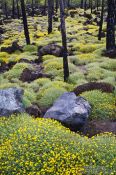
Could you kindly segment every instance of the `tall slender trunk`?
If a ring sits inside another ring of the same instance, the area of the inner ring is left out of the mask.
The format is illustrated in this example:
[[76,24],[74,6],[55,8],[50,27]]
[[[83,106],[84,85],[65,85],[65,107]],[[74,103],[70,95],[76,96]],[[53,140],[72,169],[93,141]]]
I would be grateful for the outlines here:
[[59,0],[56,0],[56,4],[55,8],[56,10],[56,14],[58,12]]
[[85,0],[84,5],[84,9],[86,12],[87,8],[87,0]]
[[84,0],[81,0],[81,6],[82,10],[83,8],[84,4],[83,6]]
[[91,6],[91,13],[93,13],[93,0],[90,0]]
[[32,5],[31,3],[32,9],[32,18],[34,15],[34,0],[32,0]]
[[7,7],[7,3],[6,0],[4,6],[5,4],[5,14],[7,20],[8,18],[8,11]]
[[107,25],[107,30],[106,45],[106,50],[108,51],[112,51],[116,49],[115,42],[115,0],[107,0],[108,4],[108,10]]
[[68,0],[67,5],[69,9],[70,5],[71,1],[69,0]]
[[14,20],[15,16],[15,2],[16,1],[12,0],[12,17]]
[[19,0],[16,0],[17,6],[17,15],[18,19],[20,19],[20,15],[19,4]]
[[99,29],[98,40],[101,40],[101,35],[103,23],[103,19],[104,11],[104,0],[102,0],[102,5],[101,16]]
[[64,9],[64,4],[63,0],[59,0],[60,9],[60,13],[61,27],[62,42],[63,50],[63,62],[64,76],[64,81],[67,81],[69,76],[69,72],[68,61],[68,57],[67,59],[68,55],[67,44],[66,29],[65,24]]
[[50,1],[52,0],[48,0],[48,33],[49,35],[52,31],[53,20],[51,19],[53,19],[54,7],[54,0]]
[[96,2],[97,10],[98,12],[99,8],[99,0],[95,0],[98,2]]
[[30,44],[29,30],[28,29],[27,18],[26,13],[24,0],[20,0],[21,2],[22,15],[23,19],[24,31],[25,36],[26,40],[26,43],[29,44]]

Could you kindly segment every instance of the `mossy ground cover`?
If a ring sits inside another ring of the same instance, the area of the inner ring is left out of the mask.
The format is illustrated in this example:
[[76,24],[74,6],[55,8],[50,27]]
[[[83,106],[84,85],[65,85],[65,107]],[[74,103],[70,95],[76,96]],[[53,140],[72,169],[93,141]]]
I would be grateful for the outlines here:
[[[53,23],[53,31],[49,36],[47,33],[47,17],[28,17],[29,30],[31,39],[31,43],[34,45],[26,46],[23,30],[22,20],[14,20],[10,23],[3,25],[7,33],[3,34],[4,40],[0,47],[10,46],[13,41],[18,40],[18,44],[23,47],[23,52],[17,51],[15,53],[9,54],[5,52],[0,52],[0,64],[5,63],[16,62],[16,64],[8,71],[0,75],[2,82],[0,85],[0,89],[10,87],[18,86],[24,89],[24,100],[25,106],[29,106],[33,103],[37,103],[38,105],[42,105],[48,107],[53,103],[56,98],[64,92],[71,90],[76,86],[85,83],[93,81],[108,82],[115,86],[116,71],[116,61],[114,58],[113,60],[106,57],[102,56],[102,52],[105,48],[105,37],[100,41],[98,41],[96,33],[98,33],[98,26],[95,25],[95,23],[84,26],[84,22],[88,19],[83,17],[78,17],[79,13],[83,13],[80,8],[74,18],[68,17],[66,18],[67,36],[67,40],[68,48],[70,55],[68,58],[69,62],[70,76],[68,81],[65,87],[62,87],[63,77],[63,61],[61,57],[56,57],[52,55],[46,55],[42,57],[43,67],[44,65],[44,73],[50,74],[52,76],[52,80],[48,78],[48,79],[44,81],[44,78],[42,81],[47,83],[39,84],[39,79],[34,81],[30,83],[24,83],[19,80],[21,74],[25,68],[33,69],[33,65],[27,62],[23,63],[24,62],[18,63],[23,59],[30,62],[38,59],[37,53],[38,47],[43,46],[47,44],[54,43],[61,45],[61,35],[59,30],[58,32],[59,21]],[[31,96],[30,101],[27,95],[31,91]],[[99,102],[99,92],[96,97]],[[104,23],[104,32],[106,32],[105,29],[106,25]],[[57,87],[57,82],[62,85]],[[51,86],[54,93],[50,92]],[[9,30],[13,28],[15,30]],[[104,106],[106,105],[104,100]],[[88,96],[90,94],[87,92]],[[34,97],[36,93],[36,98]],[[102,116],[99,117],[103,118]],[[94,115],[97,116],[97,114]]]
[[0,127],[1,137],[0,141],[1,145],[0,147],[1,151],[0,159],[1,163],[0,170],[2,173],[2,175],[7,174],[28,174],[32,175],[36,174],[41,175],[73,175],[77,174],[80,175],[84,174],[89,175],[102,175],[114,175],[116,171],[115,170],[116,163],[115,159],[116,155],[116,147],[115,149],[116,142],[115,137],[112,133],[102,134],[91,138],[83,137],[78,134],[74,133],[69,130],[65,128],[58,122],[50,119],[34,119],[25,114],[17,116],[13,116],[10,118],[0,118]]
[[[34,69],[32,62],[38,59],[37,48],[51,43],[55,43],[61,46],[61,35],[58,29],[60,22],[53,22],[53,31],[49,36],[47,33],[47,17],[29,17],[28,19],[30,36],[32,45],[26,46],[23,30],[22,20],[14,20],[10,23],[3,25],[6,31],[3,35],[4,40],[0,47],[10,47],[13,41],[18,40],[18,44],[23,48],[23,52],[17,51],[11,54],[4,52],[0,52],[0,65],[14,62],[16,63],[9,71],[0,74],[0,89],[3,89],[11,87],[21,87],[24,91],[23,102],[26,108],[34,104],[36,104],[41,107],[49,108],[58,97],[65,92],[73,90],[75,86],[94,81],[103,82],[107,82],[115,86],[116,74],[116,60],[102,56],[102,52],[105,48],[105,37],[99,42],[97,38],[98,28],[95,23],[85,26],[84,23],[87,19],[78,15],[78,13],[74,18],[68,17],[66,19],[67,33],[67,41],[69,53],[68,61],[69,59],[70,76],[67,83],[63,83],[63,61],[61,57],[56,57],[52,55],[46,55],[42,57],[42,64],[44,68],[43,72],[52,76],[52,78],[39,78],[29,83],[25,82],[25,83],[20,80],[20,76],[25,68]],[[115,136],[109,133],[94,137],[90,139],[71,132],[56,121],[43,119],[34,119],[24,114],[17,117],[12,117],[8,119],[2,117],[0,127],[2,136],[1,139],[1,169],[4,174],[31,174],[29,175],[38,174],[47,175],[51,174],[68,175],[74,174],[101,175],[113,175],[116,173],[115,166],[116,168],[115,156]],[[92,107],[92,111],[89,119],[91,120],[95,119],[100,120],[115,120],[115,94],[102,93],[101,91],[91,91],[80,94],[89,101]],[[83,13],[80,8],[77,12]],[[105,31],[106,25],[104,24],[104,33]],[[22,60],[26,60],[23,62],[19,62]],[[86,26],[87,32],[85,29]]]

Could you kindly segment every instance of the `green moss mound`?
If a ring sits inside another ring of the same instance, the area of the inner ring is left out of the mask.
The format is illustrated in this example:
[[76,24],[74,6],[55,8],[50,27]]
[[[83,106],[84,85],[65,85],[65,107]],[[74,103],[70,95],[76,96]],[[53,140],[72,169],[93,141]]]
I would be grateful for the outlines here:
[[115,116],[115,98],[113,94],[110,94],[104,93],[98,90],[92,90],[94,91],[85,92],[80,95],[84,97],[88,100],[92,107],[92,112],[90,118],[91,119],[95,119],[93,118],[100,119],[104,119],[102,120],[108,119],[116,119],[116,118],[114,118]]
[[0,148],[1,152],[0,157],[1,165],[0,167],[1,175],[10,174],[29,174],[33,175],[36,174],[41,175],[39,174],[46,175],[68,175],[72,174],[73,175],[77,174],[80,175],[85,174],[90,175],[94,174],[95,175],[102,174],[106,175],[110,173],[111,174],[115,174],[115,160],[116,154],[115,147],[116,143],[115,136],[111,134],[104,134],[94,137],[90,139],[86,137],[83,137],[75,133],[71,132],[65,128],[59,123],[50,119],[34,119],[25,114],[23,114],[16,117],[16,116],[9,118],[0,118],[0,125],[1,137],[0,141],[1,145]]

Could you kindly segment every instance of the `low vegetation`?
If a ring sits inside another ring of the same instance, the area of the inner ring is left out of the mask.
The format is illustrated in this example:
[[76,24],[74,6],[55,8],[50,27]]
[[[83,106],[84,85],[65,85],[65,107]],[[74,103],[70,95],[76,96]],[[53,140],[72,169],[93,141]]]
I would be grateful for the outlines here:
[[83,137],[78,134],[74,133],[69,130],[65,128],[59,123],[50,119],[34,119],[25,114],[21,115],[13,116],[10,118],[0,118],[0,122],[1,140],[0,138],[1,147],[0,145],[1,155],[0,159],[1,163],[0,170],[2,175],[7,174],[37,174],[48,175],[55,174],[62,175],[66,174],[68,175],[72,174],[73,175],[77,174],[79,175],[83,174],[92,175],[96,175],[100,174],[107,175],[107,174],[114,175],[116,163],[115,159],[116,155],[115,147],[116,143],[115,137],[113,134],[109,133],[99,135],[90,139],[86,137]]

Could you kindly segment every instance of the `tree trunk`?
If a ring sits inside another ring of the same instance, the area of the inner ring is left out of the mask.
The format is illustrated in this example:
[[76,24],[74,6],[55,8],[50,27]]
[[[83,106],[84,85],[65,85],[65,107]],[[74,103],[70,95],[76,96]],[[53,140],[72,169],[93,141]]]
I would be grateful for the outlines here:
[[99,9],[99,0],[97,0],[96,4],[97,6],[97,12]]
[[32,0],[32,5],[31,3],[32,9],[32,18],[34,15],[34,0]]
[[49,35],[52,31],[52,27],[53,21],[52,22],[54,10],[54,0],[50,1],[52,0],[48,0],[48,33]]
[[69,9],[70,7],[70,0],[68,0],[67,5]]
[[84,1],[82,0],[81,1],[81,6],[82,10],[83,8],[84,4],[83,6]]
[[107,25],[107,30],[106,45],[106,50],[108,51],[112,51],[116,49],[115,42],[115,0],[107,0],[108,2],[108,10]]
[[8,18],[8,11],[7,7],[7,3],[6,0],[4,6],[5,4],[5,14],[7,20]]
[[14,0],[12,0],[12,17],[14,20],[15,16],[15,4]]
[[93,13],[93,0],[90,0],[91,6],[91,13]]
[[64,81],[67,81],[69,76],[69,72],[68,61],[67,55],[68,56],[67,44],[66,31],[65,23],[64,10],[64,5],[63,0],[59,0],[60,9],[60,13],[61,27],[62,42],[63,50],[63,62],[64,76]]
[[59,0],[56,0],[56,14],[58,12]]
[[23,19],[24,31],[25,37],[26,39],[26,43],[29,44],[30,44],[29,30],[28,29],[27,18],[26,13],[24,0],[21,0],[21,4],[22,14]]
[[20,15],[19,4],[19,0],[16,0],[17,6],[17,15],[18,19],[20,19]]
[[102,0],[102,5],[101,16],[99,29],[98,40],[101,40],[101,35],[103,23],[103,19],[104,11],[104,0]]
[[87,0],[85,0],[84,7],[85,12],[87,9]]

